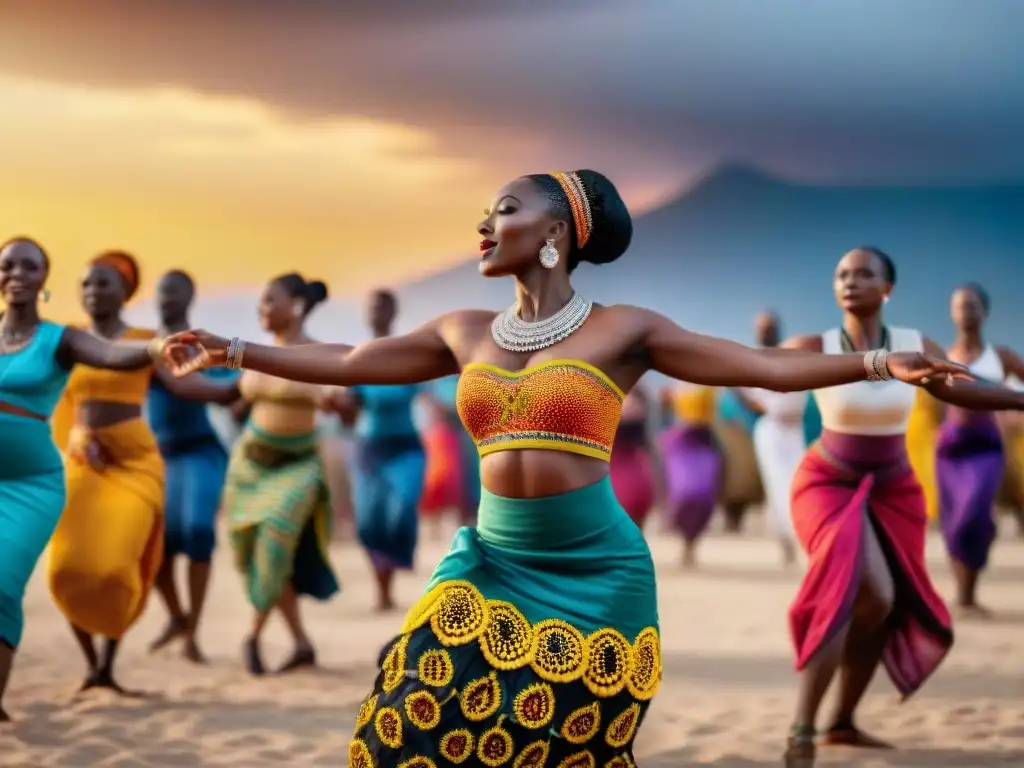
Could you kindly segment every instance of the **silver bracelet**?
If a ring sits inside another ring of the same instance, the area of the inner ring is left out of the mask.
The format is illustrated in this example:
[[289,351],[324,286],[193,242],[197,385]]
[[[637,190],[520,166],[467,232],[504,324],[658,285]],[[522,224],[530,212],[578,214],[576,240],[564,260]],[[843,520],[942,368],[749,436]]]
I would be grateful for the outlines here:
[[867,376],[867,380],[872,382],[892,380],[892,376],[888,369],[887,364],[888,351],[882,350],[873,350],[865,353],[863,362]]
[[882,380],[880,375],[878,374],[876,366],[876,359],[878,354],[878,350],[872,350],[865,353],[863,359],[863,363],[866,374],[866,379],[873,382]]
[[238,370],[242,367],[245,344],[245,342],[237,337],[233,337],[229,342],[226,353],[226,367],[232,370]]
[[880,381],[889,381],[893,378],[888,368],[887,364],[888,352],[885,350],[877,350],[872,362],[875,373]]

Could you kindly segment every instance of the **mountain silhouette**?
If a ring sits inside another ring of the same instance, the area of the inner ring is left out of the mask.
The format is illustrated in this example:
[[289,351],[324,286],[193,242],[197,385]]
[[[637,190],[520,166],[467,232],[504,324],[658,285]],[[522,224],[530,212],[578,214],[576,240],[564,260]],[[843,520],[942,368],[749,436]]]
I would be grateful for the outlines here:
[[[1019,293],[1024,281],[1024,183],[981,186],[847,186],[798,183],[781,179],[740,162],[715,167],[679,197],[635,219],[634,238],[627,255],[609,266],[581,265],[574,277],[578,289],[601,303],[631,303],[656,309],[689,328],[750,342],[750,322],[756,311],[769,306],[781,312],[787,333],[820,331],[838,322],[831,286],[835,263],[844,252],[860,243],[884,248],[896,261],[900,280],[886,314],[890,322],[918,327],[937,340],[949,339],[948,298],[958,283],[976,280],[990,291],[993,309],[988,331],[993,341],[1015,345],[1024,325]],[[480,278],[477,259],[469,256],[464,264],[394,288],[401,304],[400,325],[404,330],[457,307],[504,308],[513,300],[511,281]],[[333,301],[314,315],[312,329],[323,339],[360,340],[364,335],[360,301]],[[202,309],[202,321],[216,328],[218,319],[253,318],[253,296],[239,296]]]
[[[830,280],[837,259],[847,250],[859,244],[875,244],[894,256],[900,277],[892,306],[900,321],[940,337],[945,332],[949,291],[958,283],[972,279],[985,285],[993,295],[993,327],[1005,335],[1018,332],[1022,318],[1019,299],[1008,287],[1024,285],[1024,183],[981,186],[836,186],[793,183],[742,164],[727,164],[700,178],[689,190],[663,206],[636,218],[633,242],[628,253],[616,263],[599,267],[581,265],[576,276],[579,289],[600,302],[634,303],[656,309],[691,327],[746,338],[750,317],[766,304],[774,306],[805,329],[819,330],[836,320]],[[403,312],[423,317],[457,306],[505,307],[513,299],[507,281],[480,279],[475,260],[400,287]],[[723,322],[723,314],[740,314],[739,334],[734,322]]]

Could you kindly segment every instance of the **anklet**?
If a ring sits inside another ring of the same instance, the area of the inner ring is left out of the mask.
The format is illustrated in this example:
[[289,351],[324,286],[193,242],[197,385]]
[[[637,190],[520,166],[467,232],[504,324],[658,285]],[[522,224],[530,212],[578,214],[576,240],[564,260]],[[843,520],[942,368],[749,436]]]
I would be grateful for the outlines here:
[[798,741],[813,741],[817,735],[816,729],[812,726],[800,725],[794,724],[791,728],[791,733],[794,739]]

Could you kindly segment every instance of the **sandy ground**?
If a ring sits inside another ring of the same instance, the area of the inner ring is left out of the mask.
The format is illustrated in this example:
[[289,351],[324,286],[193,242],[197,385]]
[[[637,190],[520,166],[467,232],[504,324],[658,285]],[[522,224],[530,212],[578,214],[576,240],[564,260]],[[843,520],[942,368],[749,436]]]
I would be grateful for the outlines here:
[[[120,669],[122,684],[159,693],[148,700],[125,700],[102,695],[72,696],[85,671],[73,639],[49,599],[41,573],[37,571],[26,599],[27,630],[7,701],[19,723],[0,732],[0,765],[14,768],[245,765],[342,766],[357,704],[372,682],[377,650],[399,625],[399,616],[375,616],[363,555],[351,544],[340,544],[334,554],[346,591],[331,603],[305,607],[323,668],[314,672],[252,680],[241,669],[238,648],[250,615],[225,550],[219,552],[202,638],[212,663],[204,669],[183,662],[175,649],[149,656],[145,648],[163,624],[163,607],[155,600],[127,638]],[[775,545],[756,531],[758,521],[742,539],[711,534],[702,551],[703,567],[698,573],[680,573],[675,542],[650,534],[659,572],[666,678],[638,740],[637,759],[643,768],[713,765],[735,768],[781,765],[780,749],[791,715],[795,686],[784,618],[800,572],[781,570]],[[982,767],[1024,765],[1024,543],[1004,536],[994,552],[994,565],[984,584],[984,596],[999,618],[989,623],[958,623],[956,647],[940,671],[916,698],[902,706],[884,675],[878,678],[863,710],[862,725],[898,743],[901,750],[887,755],[833,752],[822,757],[821,765]],[[440,540],[423,544],[418,572],[400,581],[400,603],[410,605],[445,546]],[[275,662],[290,650],[282,626],[274,622],[267,634],[266,657]],[[938,538],[928,542],[932,569],[945,595],[952,593]]]

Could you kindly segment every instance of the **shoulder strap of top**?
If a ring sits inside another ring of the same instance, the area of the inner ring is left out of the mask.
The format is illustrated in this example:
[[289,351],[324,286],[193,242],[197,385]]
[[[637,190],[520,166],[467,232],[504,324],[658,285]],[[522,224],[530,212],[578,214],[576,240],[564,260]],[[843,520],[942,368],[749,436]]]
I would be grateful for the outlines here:
[[837,354],[842,352],[842,346],[839,328],[834,328],[826,331],[821,335],[822,343],[822,352],[828,354]]
[[47,321],[42,321],[37,331],[41,339],[40,351],[47,357],[53,357],[62,339],[67,326]]

